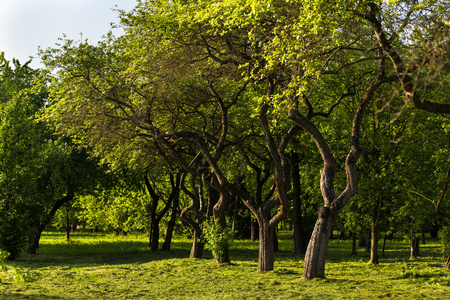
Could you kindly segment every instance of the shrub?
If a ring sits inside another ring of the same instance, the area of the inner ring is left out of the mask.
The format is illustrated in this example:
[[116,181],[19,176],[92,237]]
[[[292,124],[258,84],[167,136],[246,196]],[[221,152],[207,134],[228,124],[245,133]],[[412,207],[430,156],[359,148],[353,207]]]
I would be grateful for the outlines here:
[[232,240],[233,236],[233,232],[226,228],[222,228],[220,224],[214,222],[213,218],[211,218],[203,223],[203,231],[206,241],[206,248],[211,251],[214,259],[219,262],[221,257],[224,253],[230,244]]
[[8,259],[13,260],[17,257],[18,254],[24,250],[29,240],[31,231],[29,226],[27,226],[26,222],[26,218],[10,212],[4,210],[0,210],[0,248],[10,253]]

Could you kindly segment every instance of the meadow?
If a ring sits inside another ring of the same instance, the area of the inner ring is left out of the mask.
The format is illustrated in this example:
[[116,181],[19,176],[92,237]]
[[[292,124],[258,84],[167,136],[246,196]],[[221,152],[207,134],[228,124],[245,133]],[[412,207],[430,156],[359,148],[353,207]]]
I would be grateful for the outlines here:
[[174,239],[172,251],[149,251],[146,237],[142,235],[117,236],[107,233],[87,234],[73,233],[70,242],[66,242],[64,234],[56,232],[44,232],[37,255],[21,255],[14,263],[24,275],[25,281],[13,283],[11,272],[0,272],[0,299],[374,299],[383,298],[406,299],[450,299],[450,272],[444,268],[444,261],[438,240],[428,240],[426,244],[421,246],[421,256],[413,260],[409,259],[409,244],[400,238],[387,242],[385,257],[381,257],[379,265],[368,264],[369,253],[360,248],[357,255],[351,256],[351,240],[332,239],[330,244],[326,269],[326,279],[310,280],[302,279],[303,257],[292,253],[293,245],[286,234],[280,234],[280,251],[276,254],[275,271],[263,273],[257,271],[258,242],[247,241],[233,241],[230,254],[232,263],[226,265],[215,263],[209,251],[205,250],[203,259],[189,259],[190,240],[184,239]]

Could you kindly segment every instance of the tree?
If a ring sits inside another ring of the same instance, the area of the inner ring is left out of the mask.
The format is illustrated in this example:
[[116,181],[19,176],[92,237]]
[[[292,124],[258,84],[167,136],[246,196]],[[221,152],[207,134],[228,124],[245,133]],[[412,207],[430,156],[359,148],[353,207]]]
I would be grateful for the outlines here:
[[[425,26],[429,18],[437,27],[437,55],[425,61],[424,67],[413,70],[417,78],[436,78],[445,73],[446,26],[443,20],[445,5],[438,1],[429,1],[431,10],[413,1],[396,2],[388,6],[381,2],[365,1],[257,1],[236,0],[211,2],[198,0],[190,3],[150,1],[139,4],[133,12],[121,14],[126,34],[120,38],[110,37],[95,47],[83,42],[77,45],[69,40],[58,49],[48,50],[43,55],[49,66],[59,69],[58,80],[52,93],[56,103],[51,114],[57,121],[59,131],[70,135],[100,155],[115,155],[131,148],[137,157],[143,158],[142,149],[151,149],[162,157],[171,170],[181,170],[195,181],[198,176],[221,194],[213,212],[222,227],[226,226],[225,209],[231,196],[241,198],[258,221],[260,228],[260,249],[259,270],[264,271],[273,269],[273,229],[289,212],[288,194],[291,183],[289,165],[284,153],[291,139],[302,128],[314,141],[323,163],[320,179],[323,206],[319,208],[319,216],[307,250],[303,277],[307,278],[324,277],[325,255],[333,224],[346,202],[357,193],[357,161],[361,153],[361,127],[366,108],[387,89],[404,91],[402,96],[416,107],[432,111],[446,112],[447,103],[435,104],[418,96],[401,56],[414,53],[409,41],[418,41],[418,32],[405,30],[408,24],[431,37],[434,32]],[[248,141],[249,137],[262,138],[272,165],[274,193],[266,203],[255,203],[256,196],[235,186],[224,162],[232,145]],[[328,118],[340,110],[348,116],[350,150],[337,159],[327,136]],[[387,40],[383,23],[394,25],[388,29],[392,39]],[[337,174],[339,164],[344,165],[345,175]],[[422,49],[430,49],[428,41],[421,41]],[[408,46],[405,51],[397,52],[393,48]],[[409,10],[404,15],[402,4]],[[336,183],[336,176],[343,179]],[[431,11],[438,17],[434,20]],[[341,186],[342,192],[335,192]]]
[[0,189],[1,198],[0,203],[1,225],[0,236],[0,247],[11,253],[9,259],[14,259],[23,249],[32,233],[31,225],[42,210],[41,206],[46,193],[40,190],[40,184],[45,178],[41,168],[41,164],[45,157],[57,149],[52,142],[47,142],[44,127],[34,122],[35,113],[43,104],[45,94],[44,90],[34,86],[34,81],[38,79],[38,72],[30,68],[27,63],[22,66],[18,60],[13,60],[13,67],[4,58],[4,54],[0,53],[0,62],[1,115],[0,130],[0,168],[1,172]]

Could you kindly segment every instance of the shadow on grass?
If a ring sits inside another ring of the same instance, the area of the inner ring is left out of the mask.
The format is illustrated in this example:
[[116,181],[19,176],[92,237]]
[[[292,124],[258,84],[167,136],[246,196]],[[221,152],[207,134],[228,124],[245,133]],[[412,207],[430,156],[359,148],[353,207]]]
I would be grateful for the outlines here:
[[0,295],[0,299],[12,299],[16,300],[25,299],[44,299],[42,300],[49,299],[68,299],[65,295],[65,297],[46,295],[41,294],[31,295],[24,295],[17,293],[12,293],[8,294],[2,294]]
[[78,267],[96,265],[113,265],[143,263],[162,260],[184,258],[189,258],[189,242],[173,242],[171,250],[167,251],[158,250],[154,251],[149,250],[148,243],[143,241],[131,240],[113,240],[109,241],[103,240],[98,240],[100,241],[87,243],[79,242],[66,242],[47,244],[43,243],[36,254],[23,254],[15,261],[19,264],[31,265],[34,267],[55,267],[76,266]]
[[[191,241],[186,239],[180,240],[173,239],[171,251],[150,251],[145,236],[131,236],[123,237],[100,233],[95,236],[81,233],[73,234],[71,242],[66,242],[63,233],[55,232],[47,232],[37,255],[23,254],[17,259],[17,263],[34,267],[62,267],[104,265],[136,264],[171,259],[183,259],[188,258],[191,245]],[[351,240],[331,240],[327,253],[327,262],[331,263],[354,262],[368,262],[371,253],[359,248],[357,255],[350,255],[351,249]],[[253,264],[258,262],[258,241],[235,240],[230,247],[230,256],[231,262],[249,262]],[[380,263],[390,263],[409,260],[409,247],[404,241],[396,241],[388,242],[385,257],[380,257]],[[280,251],[275,254],[275,262],[289,262],[290,265],[302,263],[305,256],[293,253],[293,242],[287,238],[279,242]],[[425,245],[421,250],[423,257],[428,256],[439,256],[440,248],[435,245]],[[203,259],[212,259],[211,253],[205,247]]]

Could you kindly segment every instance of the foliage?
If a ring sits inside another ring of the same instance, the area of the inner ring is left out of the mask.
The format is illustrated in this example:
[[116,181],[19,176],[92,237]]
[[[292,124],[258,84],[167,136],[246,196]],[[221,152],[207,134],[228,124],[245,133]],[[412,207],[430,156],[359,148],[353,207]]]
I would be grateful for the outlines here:
[[450,226],[444,226],[441,231],[440,233],[443,246],[442,248],[442,252],[445,257],[448,257],[450,254]]
[[19,253],[23,251],[28,242],[29,238],[32,236],[32,232],[28,226],[27,217],[29,217],[29,213],[25,208],[24,212],[21,208],[14,207],[9,210],[4,209],[0,210],[0,249],[10,252],[9,259],[13,260],[17,257]]
[[41,216],[38,212],[42,210],[47,190],[48,173],[45,167],[48,162],[56,162],[54,156],[55,150],[53,142],[47,139],[44,126],[35,122],[34,115],[42,103],[46,93],[39,81],[38,73],[26,65],[22,65],[14,59],[14,67],[10,66],[9,62],[4,60],[3,53],[0,57],[0,83],[2,91],[0,107],[0,248],[11,253],[9,259],[15,259],[18,253],[22,251],[32,233],[29,227]]
[[230,245],[233,238],[233,233],[230,229],[226,228],[222,228],[219,223],[214,221],[212,217],[202,223],[203,231],[204,236],[206,240],[206,246],[211,252],[215,260],[219,261],[221,256],[223,255],[226,250]]
[[69,139],[55,136],[49,128],[48,120],[38,118],[41,112],[47,104],[47,89],[48,81],[47,74],[38,70],[33,70],[27,64],[21,65],[17,60],[13,60],[13,67],[0,55],[0,85],[3,92],[0,107],[0,225],[0,247],[11,253],[10,258],[14,259],[25,247],[32,237],[39,237],[40,231],[48,224],[48,219],[52,217],[52,210],[59,209],[58,202],[72,199],[73,193],[90,193],[97,179],[98,169],[95,161],[88,161],[82,149],[75,149]]

